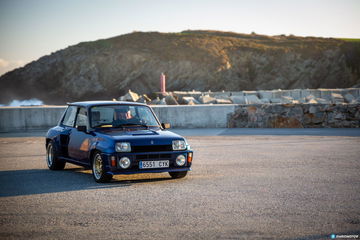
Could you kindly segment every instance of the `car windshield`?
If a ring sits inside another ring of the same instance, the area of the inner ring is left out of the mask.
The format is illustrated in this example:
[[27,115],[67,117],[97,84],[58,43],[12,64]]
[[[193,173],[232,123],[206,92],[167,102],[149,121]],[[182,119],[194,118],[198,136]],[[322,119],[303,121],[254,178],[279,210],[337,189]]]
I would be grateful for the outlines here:
[[92,107],[90,111],[91,117],[91,127],[120,127],[137,126],[150,127],[159,126],[158,122],[149,107],[145,106],[127,105],[110,105],[106,106],[96,106]]

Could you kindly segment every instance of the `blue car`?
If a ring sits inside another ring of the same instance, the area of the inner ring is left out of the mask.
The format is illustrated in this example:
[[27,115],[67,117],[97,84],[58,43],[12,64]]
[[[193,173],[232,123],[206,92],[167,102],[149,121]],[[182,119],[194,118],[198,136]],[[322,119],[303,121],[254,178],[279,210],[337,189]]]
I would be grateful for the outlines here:
[[144,104],[128,102],[104,101],[89,101],[70,103],[57,125],[49,130],[46,135],[46,161],[50,170],[62,170],[67,162],[92,169],[92,173],[96,182],[109,182],[115,174],[128,174],[168,172],[172,178],[184,178],[191,169],[193,153],[185,138],[167,130],[169,124],[160,123],[152,109]]

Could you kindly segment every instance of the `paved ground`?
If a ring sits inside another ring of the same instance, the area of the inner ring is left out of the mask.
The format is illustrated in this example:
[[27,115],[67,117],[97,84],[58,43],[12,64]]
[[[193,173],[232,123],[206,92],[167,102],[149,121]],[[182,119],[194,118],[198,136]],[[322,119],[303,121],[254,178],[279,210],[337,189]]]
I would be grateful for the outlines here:
[[[275,136],[303,135],[308,136],[355,136],[360,137],[360,128],[298,128],[296,129],[292,128],[288,129],[284,128],[279,129],[271,128],[211,128],[189,129],[180,129],[176,128],[171,130],[181,135],[186,136],[242,136],[247,135],[254,136],[262,136],[266,135]],[[42,130],[27,132],[14,132],[6,133],[0,132],[0,137],[42,137],[46,135],[47,129],[42,129]]]
[[[90,171],[68,164],[65,171],[51,171],[47,169],[44,159],[44,138],[0,135],[0,239],[217,239],[330,239],[330,234],[360,234],[360,139],[358,130],[337,132],[326,130],[306,134],[297,130],[255,132],[239,135],[240,130],[199,130],[197,136],[187,137],[195,152],[193,170],[184,180],[171,180],[166,173],[149,175],[116,176],[113,182],[108,184],[98,184],[93,181]],[[180,130],[187,135],[193,135],[194,131]]]

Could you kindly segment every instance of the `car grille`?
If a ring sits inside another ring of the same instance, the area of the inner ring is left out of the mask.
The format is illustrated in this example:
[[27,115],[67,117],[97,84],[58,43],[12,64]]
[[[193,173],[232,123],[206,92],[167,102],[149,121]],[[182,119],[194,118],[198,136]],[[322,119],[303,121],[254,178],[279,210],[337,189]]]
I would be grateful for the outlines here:
[[132,148],[132,152],[159,152],[172,151],[172,145],[152,145],[150,146],[131,146]]
[[143,154],[139,155],[136,155],[136,160],[150,160],[165,159],[169,160],[171,158],[171,154]]

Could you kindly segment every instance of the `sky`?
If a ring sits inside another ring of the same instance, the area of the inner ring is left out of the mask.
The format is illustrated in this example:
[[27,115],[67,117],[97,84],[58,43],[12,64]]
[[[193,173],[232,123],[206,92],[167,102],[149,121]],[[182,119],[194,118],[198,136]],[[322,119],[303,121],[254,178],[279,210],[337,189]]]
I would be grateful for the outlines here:
[[234,0],[0,0],[0,75],[8,71],[56,51],[81,42],[107,38],[137,31],[179,32],[185,30],[211,30],[230,31],[240,33],[255,33],[268,35],[291,34],[299,36],[308,36],[346,38],[360,38],[360,0]]

